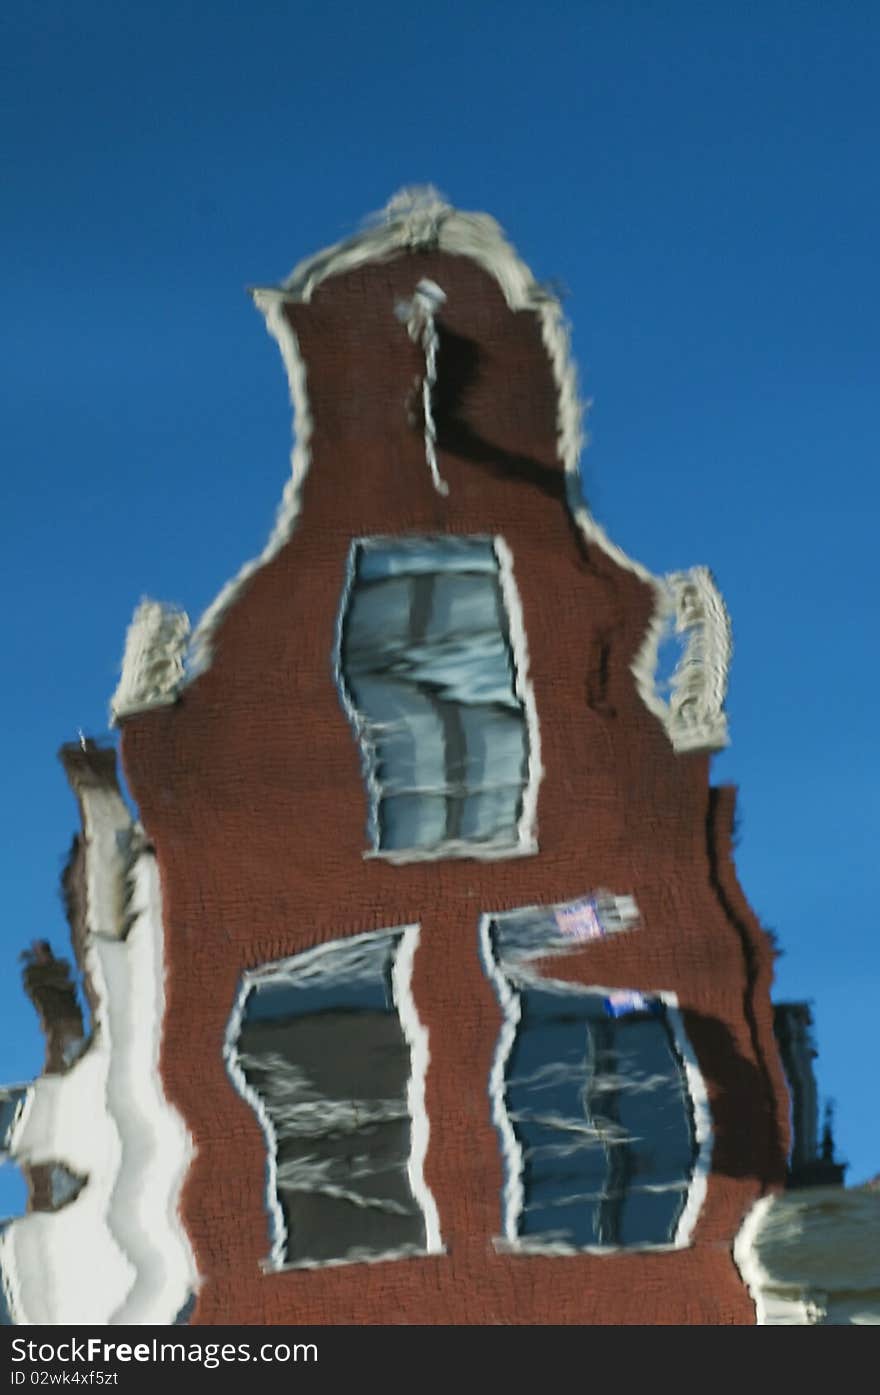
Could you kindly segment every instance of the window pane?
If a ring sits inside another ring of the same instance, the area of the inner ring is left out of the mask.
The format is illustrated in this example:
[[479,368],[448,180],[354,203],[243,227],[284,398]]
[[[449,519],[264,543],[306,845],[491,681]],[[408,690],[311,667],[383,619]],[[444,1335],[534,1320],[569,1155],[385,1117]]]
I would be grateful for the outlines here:
[[421,793],[384,798],[381,802],[379,814],[380,818],[381,847],[389,851],[406,850],[419,847],[433,847],[442,843],[445,836],[450,803],[445,796]]
[[355,545],[352,583],[341,625],[340,661],[342,690],[353,712],[369,775],[374,847],[381,852],[459,852],[467,844],[512,851],[518,846],[524,789],[529,777],[529,741],[523,704],[518,694],[496,551],[488,538],[371,539]]
[[365,1258],[389,1252],[423,1251],[426,1244],[425,1218],[410,1185],[411,1124],[408,1101],[411,1055],[393,999],[392,968],[402,933],[387,933],[325,946],[259,971],[244,1007],[235,1058],[248,1088],[260,1099],[273,1135],[276,1202],[283,1219],[283,1244],[275,1250],[275,1259],[289,1264]]
[[[511,1171],[506,1192],[506,1232],[511,1240],[576,1249],[592,1246],[668,1245],[674,1242],[697,1163],[696,1125],[684,1065],[664,1001],[649,995],[633,995],[631,1007],[610,1000],[605,991],[541,978],[530,968],[530,960],[560,951],[560,933],[554,908],[533,908],[499,917],[488,930],[488,953],[509,989],[504,1000],[509,1023],[517,1024],[514,1037],[505,1036],[502,1096],[496,1100],[496,1121],[511,1134],[516,1147],[505,1149]],[[630,898],[616,898],[618,906],[629,915]]]

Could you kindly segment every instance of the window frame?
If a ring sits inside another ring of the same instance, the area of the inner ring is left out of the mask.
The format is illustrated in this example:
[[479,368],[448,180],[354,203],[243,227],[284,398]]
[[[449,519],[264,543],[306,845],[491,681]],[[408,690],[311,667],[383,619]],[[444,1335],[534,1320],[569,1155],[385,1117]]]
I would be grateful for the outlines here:
[[[619,985],[614,987],[550,978],[529,968],[529,959],[554,957],[563,952],[557,940],[549,939],[545,952],[513,957],[506,963],[495,954],[492,938],[492,925],[532,912],[548,915],[582,898],[572,900],[485,913],[480,918],[479,934],[481,958],[486,973],[494,988],[504,1015],[490,1073],[489,1090],[493,1120],[500,1139],[505,1171],[502,1195],[502,1235],[495,1238],[496,1249],[510,1253],[554,1255],[667,1252],[688,1247],[705,1200],[711,1166],[713,1132],[706,1085],[685,1029],[676,992],[647,987],[635,990],[662,1003],[692,1111],[695,1157],[685,1198],[673,1238],[667,1242],[580,1246],[562,1242],[547,1243],[520,1235],[519,1224],[525,1201],[523,1151],[506,1105],[507,1067],[514,1047],[522,1015],[521,987],[575,995],[609,995],[621,991]],[[570,945],[565,956],[585,951],[590,942]]]
[[[533,688],[529,675],[529,656],[521,601],[514,577],[512,553],[502,535],[413,533],[394,535],[365,535],[352,540],[347,557],[344,583],[337,615],[332,671],[340,702],[352,728],[360,752],[363,778],[367,793],[369,845],[363,855],[365,859],[375,858],[394,864],[453,859],[492,861],[533,855],[539,852],[536,833],[538,792],[543,775],[539,724]],[[512,690],[522,709],[527,747],[527,775],[523,784],[515,838],[507,842],[478,842],[464,838],[444,841],[433,848],[382,848],[378,812],[385,793],[376,775],[374,751],[366,729],[367,723],[354,702],[343,668],[344,626],[354,592],[359,551],[363,548],[454,541],[487,543],[493,550],[497,563],[497,579],[506,619],[513,674]]]
[[[444,1253],[438,1209],[424,1175],[424,1164],[429,1142],[430,1124],[425,1103],[425,1085],[430,1054],[428,1030],[420,1019],[411,988],[413,961],[421,937],[418,922],[321,941],[295,954],[243,972],[225,1033],[223,1055],[227,1071],[238,1094],[251,1108],[259,1121],[266,1143],[265,1207],[268,1214],[271,1246],[262,1268],[268,1272],[321,1268]],[[319,1259],[288,1259],[289,1234],[278,1190],[278,1143],[274,1123],[262,1095],[248,1082],[239,1057],[238,1044],[249,998],[258,985],[277,977],[290,976],[343,946],[374,943],[385,940],[397,941],[391,964],[393,1004],[411,1060],[405,1096],[410,1122],[410,1146],[407,1174],[414,1201],[422,1214],[425,1231],[425,1247],[407,1245],[382,1251]]]

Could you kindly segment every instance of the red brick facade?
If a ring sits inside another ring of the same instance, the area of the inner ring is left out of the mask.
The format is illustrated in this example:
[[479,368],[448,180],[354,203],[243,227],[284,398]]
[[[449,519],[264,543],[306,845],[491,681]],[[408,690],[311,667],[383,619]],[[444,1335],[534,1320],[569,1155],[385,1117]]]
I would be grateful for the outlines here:
[[[123,768],[160,866],[168,963],[167,1012],[162,1058],[165,1087],[192,1132],[197,1152],[182,1196],[182,1214],[203,1280],[193,1321],[200,1323],[752,1323],[755,1309],[732,1259],[732,1241],[750,1203],[784,1181],[787,1107],[769,1007],[772,949],[738,888],[731,860],[732,790],[710,790],[708,754],[675,754],[665,729],[642,703],[630,669],[652,615],[652,588],[580,537],[567,510],[557,443],[557,390],[535,313],[510,311],[495,280],[469,258],[420,250],[330,277],[307,302],[285,306],[305,361],[313,430],[300,519],[292,538],[248,583],[217,629],[213,664],[173,704],[123,720]],[[482,913],[574,898],[598,886],[637,897],[642,926],[553,963],[553,975],[592,984],[676,992],[709,1094],[715,1145],[707,1196],[689,1247],[675,1252],[540,1257],[498,1253],[492,1241],[501,1231],[502,1160],[487,1087],[503,1014],[478,956],[478,926]],[[332,666],[337,618],[351,540],[368,534],[501,534],[510,549],[528,643],[545,773],[538,795],[537,855],[491,862],[462,859],[397,866],[365,858],[366,799],[357,744],[338,697]],[[235,1091],[222,1058],[224,1036],[242,971],[346,934],[416,923],[422,926],[412,989],[431,1042],[425,1100],[432,1130],[424,1175],[436,1198],[447,1254],[267,1274],[266,1142],[255,1114]],[[412,403],[424,360],[393,311],[426,276],[446,292],[437,394],[438,459],[449,497],[434,489]]]

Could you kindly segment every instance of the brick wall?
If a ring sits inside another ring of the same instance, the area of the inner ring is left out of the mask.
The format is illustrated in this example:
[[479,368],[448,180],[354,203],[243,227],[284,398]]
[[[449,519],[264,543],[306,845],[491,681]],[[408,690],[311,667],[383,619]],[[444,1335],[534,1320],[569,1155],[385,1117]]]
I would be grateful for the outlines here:
[[[167,1019],[162,1064],[167,1091],[188,1122],[198,1150],[183,1196],[183,1215],[204,1277],[194,1321],[357,1323],[751,1323],[755,1311],[732,1260],[731,1243],[745,1210],[763,1190],[783,1184],[787,1105],[772,1033],[769,945],[738,889],[730,858],[733,792],[709,790],[707,755],[674,755],[664,730],[638,698],[629,668],[652,612],[652,590],[578,537],[567,514],[556,446],[557,394],[534,314],[509,311],[495,282],[468,259],[421,251],[331,278],[305,303],[286,307],[305,359],[314,430],[302,515],[294,538],[253,578],[218,630],[214,662],[174,705],[123,722],[123,765],[161,869],[169,970]],[[548,1258],[497,1254],[491,1241],[501,1230],[502,1163],[487,1088],[502,1015],[477,953],[481,913],[572,898],[598,886],[637,896],[642,927],[553,964],[553,974],[587,983],[676,991],[708,1087],[716,1132],[713,1174],[691,1248],[673,1253]],[[545,772],[538,803],[538,856],[488,863],[464,860],[396,866],[363,858],[367,809],[357,746],[336,692],[330,661],[350,539],[375,533],[501,533],[511,549],[529,647]],[[425,1172],[438,1204],[447,1255],[266,1275],[265,1142],[256,1117],[227,1077],[220,1051],[241,971],[343,935],[416,922],[423,926],[412,986],[432,1051],[425,1097],[432,1130]],[[440,472],[450,485],[447,499],[433,489],[414,401],[424,359],[392,311],[426,275],[445,289],[437,405]]]

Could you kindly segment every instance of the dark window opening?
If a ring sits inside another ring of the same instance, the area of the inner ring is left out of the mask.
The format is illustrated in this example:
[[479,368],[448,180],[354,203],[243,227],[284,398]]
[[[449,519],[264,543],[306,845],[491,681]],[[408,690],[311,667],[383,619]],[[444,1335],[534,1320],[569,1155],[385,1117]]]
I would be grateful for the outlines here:
[[[529,968],[523,949],[535,956],[538,910],[493,921],[487,932],[493,971],[499,979],[508,1022],[493,1077],[495,1116],[504,1142],[508,1171],[504,1208],[506,1240],[520,1247],[582,1249],[673,1245],[685,1242],[679,1230],[691,1196],[700,1153],[695,1113],[682,1051],[682,1034],[676,1015],[659,996],[627,991],[613,992],[540,978]],[[553,942],[552,912],[546,912],[549,943]]]
[[399,1015],[393,974],[396,956],[407,931],[362,936],[315,949],[254,973],[229,1061],[258,1102],[273,1150],[270,1162],[270,1206],[276,1229],[272,1257],[274,1265],[353,1261],[386,1255],[425,1252],[427,1241],[425,1215],[411,1184],[410,1050]]

